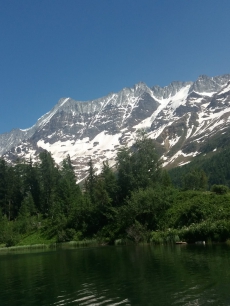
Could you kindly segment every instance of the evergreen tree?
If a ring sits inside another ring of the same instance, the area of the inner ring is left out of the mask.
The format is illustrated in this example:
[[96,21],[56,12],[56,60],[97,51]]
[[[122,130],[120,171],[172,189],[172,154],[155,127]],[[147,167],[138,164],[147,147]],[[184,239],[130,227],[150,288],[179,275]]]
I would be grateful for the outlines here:
[[46,151],[43,151],[39,156],[40,160],[39,171],[40,176],[41,196],[41,204],[42,214],[46,214],[51,216],[51,212],[53,209],[54,204],[55,206],[55,198],[57,194],[56,190],[57,184],[59,177],[59,175],[57,167],[55,167],[55,163],[50,153]]
[[19,212],[22,216],[31,216],[36,214],[36,209],[33,198],[31,192],[28,192],[23,199]]
[[25,192],[27,193],[31,193],[32,198],[38,214],[38,212],[42,212],[41,193],[41,188],[42,184],[40,179],[42,178],[38,176],[40,176],[39,173],[39,169],[40,171],[38,164],[33,164],[31,157],[30,160],[26,165],[25,170],[25,180],[24,178]]
[[96,176],[92,160],[91,158],[88,164],[89,168],[88,171],[88,175],[85,181],[85,190],[88,195],[90,200],[92,204],[95,202],[94,194],[95,192],[95,188],[97,180],[97,176]]
[[12,207],[11,216],[12,219],[15,219],[17,217],[24,195],[24,186],[23,182],[24,174],[24,165],[18,162],[19,163],[14,166],[10,166],[9,168],[8,179],[8,190],[9,194],[8,199],[11,203]]
[[98,178],[98,179],[95,186],[94,195],[94,207],[95,207],[93,215],[94,219],[93,221],[94,227],[95,232],[96,232],[108,223],[108,219],[112,218],[111,217],[110,210],[112,201],[108,194],[107,190],[106,192],[105,182],[102,178]]
[[4,216],[5,215],[7,214],[7,179],[7,175],[8,167],[4,159],[0,159],[0,207]]
[[28,192],[24,198],[21,204],[21,205],[17,219],[16,225],[17,229],[17,231],[21,234],[23,234],[30,231],[35,225],[35,221],[32,216],[36,213],[36,209],[34,203],[33,198],[30,192]]
[[62,203],[62,210],[67,216],[70,212],[78,202],[81,197],[81,191],[79,185],[76,184],[76,180],[73,166],[69,155],[63,160],[62,165],[62,167],[60,171],[60,178],[58,184],[58,193],[59,199]]
[[13,166],[9,166],[3,161],[1,161],[0,166],[0,201],[2,209],[3,214],[6,215],[9,221],[17,217],[18,212],[20,208],[21,202],[23,198],[23,187],[21,173],[20,169],[18,165],[14,167]]
[[169,187],[172,186],[172,182],[170,177],[167,171],[164,169],[163,171],[162,169],[160,180],[160,184],[165,187]]

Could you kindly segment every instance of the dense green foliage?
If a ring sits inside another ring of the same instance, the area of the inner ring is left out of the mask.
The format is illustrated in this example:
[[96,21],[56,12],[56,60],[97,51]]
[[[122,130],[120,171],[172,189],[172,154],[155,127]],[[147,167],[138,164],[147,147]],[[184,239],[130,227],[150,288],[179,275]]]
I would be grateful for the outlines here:
[[190,163],[183,166],[172,169],[169,172],[171,178],[173,183],[176,187],[183,188],[184,184],[185,177],[190,173],[194,172],[194,170],[203,171],[207,177],[208,188],[211,188],[212,185],[217,184],[225,185],[230,187],[230,146],[228,145],[218,152],[212,152],[207,154],[201,154],[193,159]]
[[[147,138],[145,134],[140,133],[131,148],[124,147],[118,152],[116,170],[110,168],[108,162],[104,162],[100,176],[96,174],[92,160],[89,161],[88,176],[85,181],[82,190],[77,183],[70,157],[64,159],[61,166],[56,165],[50,153],[45,151],[40,154],[40,159],[38,163],[26,162],[22,163],[18,162],[15,166],[9,165],[2,159],[0,163],[0,244],[8,246],[30,243],[49,242],[79,241],[89,239],[97,239],[98,243],[113,243],[117,241],[132,241],[136,243],[143,241],[154,242],[175,241],[181,239],[185,239],[190,242],[201,240],[224,241],[230,238],[230,196],[228,188],[223,182],[206,173],[203,168],[196,167],[179,170],[180,176],[175,171],[171,173],[172,182],[180,181],[179,189],[174,187],[167,172],[162,169],[160,161],[156,153],[152,140]],[[228,155],[228,151],[222,151],[223,157]],[[210,180],[213,184],[212,188],[208,191]],[[172,174],[176,174],[176,180]]]

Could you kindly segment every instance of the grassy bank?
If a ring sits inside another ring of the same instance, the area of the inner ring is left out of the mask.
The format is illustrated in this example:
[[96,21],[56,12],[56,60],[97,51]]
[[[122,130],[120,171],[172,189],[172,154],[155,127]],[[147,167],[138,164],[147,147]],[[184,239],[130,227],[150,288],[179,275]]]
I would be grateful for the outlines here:
[[4,252],[19,251],[24,251],[29,250],[27,251],[33,250],[44,249],[48,249],[55,248],[56,246],[56,244],[49,244],[51,245],[45,244],[34,244],[32,245],[24,245],[16,246],[6,247],[2,247],[0,248],[0,252]]
[[55,236],[50,238],[42,229],[38,229],[35,231],[33,231],[24,235],[21,235],[18,241],[15,245],[11,246],[7,246],[6,244],[0,244],[0,252],[13,252],[43,250],[47,250],[63,248],[70,248],[83,247],[94,246],[99,245],[98,241],[94,239],[85,239],[81,241],[77,241],[61,242],[57,243],[57,237]]

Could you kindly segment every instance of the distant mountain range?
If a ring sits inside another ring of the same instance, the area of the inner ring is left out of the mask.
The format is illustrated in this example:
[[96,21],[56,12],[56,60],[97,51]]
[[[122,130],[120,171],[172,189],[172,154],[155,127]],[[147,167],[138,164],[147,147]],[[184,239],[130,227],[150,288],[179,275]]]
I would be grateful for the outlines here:
[[173,167],[190,162],[195,156],[220,149],[209,145],[214,138],[220,141],[222,137],[226,138],[230,130],[230,74],[213,77],[202,75],[194,82],[173,82],[165,87],[154,86],[150,88],[145,83],[139,83],[130,88],[125,88],[117,93],[112,93],[107,96],[91,101],[76,101],[70,98],[61,98],[52,110],[38,119],[37,123],[30,128],[25,130],[18,129],[0,135],[0,153],[10,164],[17,159],[31,159],[36,161],[40,152],[44,150],[50,151],[58,164],[69,154],[73,163],[79,180],[85,177],[85,173],[89,159],[93,160],[95,167],[99,173],[103,161],[108,160],[111,165],[115,165],[115,159],[118,149],[125,145],[131,146],[135,138],[138,129],[145,129],[149,137],[153,139],[156,145],[156,149],[161,156],[166,167]]

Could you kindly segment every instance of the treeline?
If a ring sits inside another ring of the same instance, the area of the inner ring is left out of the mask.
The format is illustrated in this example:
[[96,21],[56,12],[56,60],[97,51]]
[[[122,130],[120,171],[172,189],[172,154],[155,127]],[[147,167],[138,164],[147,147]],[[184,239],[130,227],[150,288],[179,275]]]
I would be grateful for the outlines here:
[[[113,243],[117,240],[123,241],[127,239],[137,242],[144,241],[153,242],[171,239],[181,239],[185,238],[189,240],[208,237],[213,240],[226,240],[230,235],[230,224],[226,221],[230,214],[228,206],[229,200],[228,190],[226,186],[214,186],[211,192],[204,192],[208,185],[208,178],[204,171],[200,170],[190,171],[181,178],[184,182],[183,190],[172,185],[170,177],[166,171],[162,169],[161,163],[156,153],[152,140],[147,138],[144,133],[140,133],[132,147],[119,150],[116,160],[116,170],[112,169],[107,162],[103,163],[102,172],[97,176],[91,159],[89,162],[88,175],[82,186],[77,185],[73,167],[69,156],[63,161],[60,167],[56,165],[50,153],[45,151],[41,153],[37,163],[30,162],[18,163],[13,166],[8,164],[2,159],[0,164],[0,243],[7,246],[19,244],[28,236],[38,233],[42,236],[57,242],[69,241],[73,240],[96,239],[100,243]],[[189,236],[190,228],[195,225],[200,226],[206,222],[220,222],[226,229],[217,235],[214,227],[212,232],[206,231],[205,237],[195,232]],[[221,209],[221,213],[217,213]]]
[[68,210],[71,204],[71,198],[77,199],[81,193],[79,186],[76,183],[75,177],[72,165],[69,157],[62,161],[62,165],[60,168],[56,165],[50,153],[45,151],[39,154],[40,162],[33,164],[32,161],[22,163],[18,162],[15,166],[9,165],[2,159],[0,161],[0,206],[1,212],[9,221],[17,219],[19,215],[25,214],[36,215],[42,214],[47,217],[51,217],[56,211],[58,206],[62,207],[63,211]]

